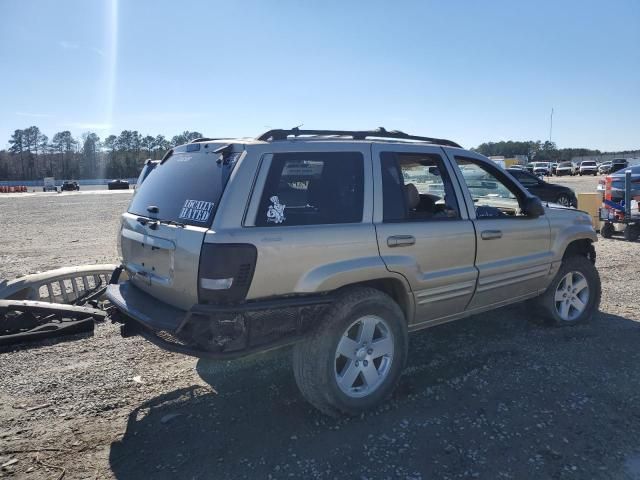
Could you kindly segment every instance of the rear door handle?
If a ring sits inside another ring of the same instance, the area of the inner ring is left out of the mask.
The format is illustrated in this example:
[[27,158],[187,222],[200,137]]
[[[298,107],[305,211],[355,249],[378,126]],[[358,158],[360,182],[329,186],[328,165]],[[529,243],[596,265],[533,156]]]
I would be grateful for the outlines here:
[[415,244],[415,237],[410,235],[394,235],[396,236],[391,236],[387,238],[387,243],[388,247],[410,246]]
[[483,240],[487,240],[496,239],[502,238],[502,232],[499,230],[486,230],[481,232],[481,237]]

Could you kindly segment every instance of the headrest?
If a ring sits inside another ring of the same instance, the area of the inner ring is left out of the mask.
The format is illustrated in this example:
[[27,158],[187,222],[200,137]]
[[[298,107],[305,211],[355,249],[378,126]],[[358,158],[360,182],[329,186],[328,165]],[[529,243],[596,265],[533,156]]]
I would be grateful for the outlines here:
[[414,210],[420,203],[420,195],[417,188],[413,183],[405,184],[405,196],[408,210]]

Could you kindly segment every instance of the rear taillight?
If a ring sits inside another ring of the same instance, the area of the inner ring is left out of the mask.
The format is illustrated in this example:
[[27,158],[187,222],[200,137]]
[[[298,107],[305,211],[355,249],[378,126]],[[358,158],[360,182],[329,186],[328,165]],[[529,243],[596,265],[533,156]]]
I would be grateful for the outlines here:
[[198,294],[200,303],[216,303],[224,304],[241,302],[246,298],[254,272],[257,259],[257,250],[255,246],[250,244],[215,244],[205,243],[202,248],[200,257],[198,283]]

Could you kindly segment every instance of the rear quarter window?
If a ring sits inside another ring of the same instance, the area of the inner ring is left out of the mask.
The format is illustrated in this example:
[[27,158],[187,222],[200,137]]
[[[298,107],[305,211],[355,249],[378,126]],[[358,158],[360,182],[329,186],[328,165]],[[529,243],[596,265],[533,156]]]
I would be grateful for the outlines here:
[[361,223],[363,214],[364,192],[364,160],[362,154],[357,152],[314,152],[310,153],[286,153],[274,154],[266,181],[256,219],[255,225],[268,227],[352,223]]

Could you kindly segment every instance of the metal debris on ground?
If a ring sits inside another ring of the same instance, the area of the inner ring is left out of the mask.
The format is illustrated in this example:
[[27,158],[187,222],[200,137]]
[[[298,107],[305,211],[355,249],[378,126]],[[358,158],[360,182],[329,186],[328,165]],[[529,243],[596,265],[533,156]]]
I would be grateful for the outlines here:
[[87,307],[34,301],[0,300],[0,345],[7,345],[29,341],[39,340],[67,334],[93,332],[95,320],[105,320],[107,315],[105,311]]
[[79,333],[92,333],[94,329],[94,322],[106,320],[108,308],[101,300],[112,273],[116,269],[115,265],[106,264],[63,268],[25,276],[11,281],[0,281],[0,345],[8,345]]

